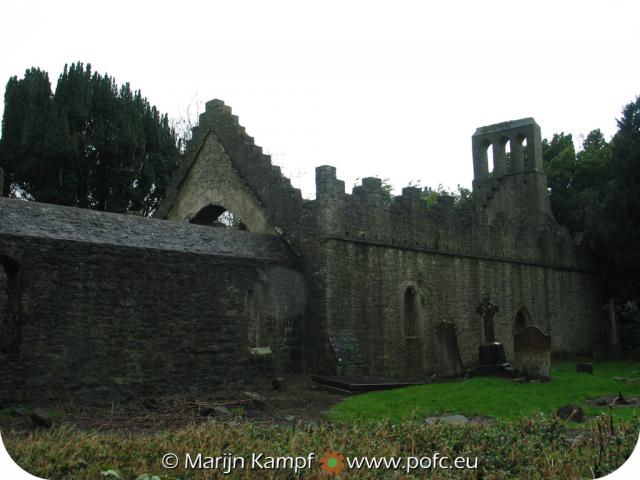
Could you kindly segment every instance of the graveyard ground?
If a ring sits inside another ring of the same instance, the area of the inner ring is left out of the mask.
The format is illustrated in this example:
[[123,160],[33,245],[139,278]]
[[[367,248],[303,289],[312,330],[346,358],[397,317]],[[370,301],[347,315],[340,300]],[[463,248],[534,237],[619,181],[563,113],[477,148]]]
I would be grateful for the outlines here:
[[[5,447],[18,464],[31,473],[44,478],[67,479],[93,479],[174,480],[222,478],[221,472],[204,469],[164,469],[159,461],[166,452],[174,452],[182,459],[187,452],[218,456],[224,453],[247,457],[255,452],[267,455],[305,455],[333,450],[348,456],[425,456],[437,452],[448,457],[461,456],[478,459],[478,468],[452,471],[444,469],[429,470],[428,478],[596,478],[616,469],[627,459],[636,444],[640,427],[637,404],[611,407],[600,405],[621,394],[633,404],[640,395],[640,362],[620,362],[594,363],[594,374],[575,373],[576,362],[562,362],[553,366],[551,383],[528,383],[496,378],[474,378],[347,397],[314,389],[303,379],[292,379],[283,391],[259,390],[242,395],[220,392],[213,397],[177,396],[165,399],[136,399],[127,404],[96,408],[61,405],[47,406],[43,414],[53,425],[36,427],[29,414],[35,406],[5,406],[0,411],[0,427]],[[346,470],[336,478],[406,478],[406,472],[381,469]],[[249,469],[239,469],[224,478],[290,478],[291,470],[265,470],[258,473]],[[557,420],[552,413],[564,403],[582,407],[586,418],[578,423]],[[465,424],[429,423],[424,419],[446,414],[462,414],[470,420]],[[302,474],[307,478],[327,478],[317,462]],[[409,476],[422,477],[426,472],[412,471]]]
[[[640,362],[596,362],[593,374],[576,372],[576,361],[564,361],[553,365],[551,371],[551,381],[521,383],[518,379],[510,380],[494,377],[477,377],[454,382],[436,382],[432,384],[377,392],[351,397],[342,401],[329,412],[329,417],[334,420],[345,421],[373,421],[387,419],[394,421],[423,418],[427,416],[445,414],[462,414],[474,417],[489,417],[498,419],[513,420],[523,417],[527,418],[537,413],[552,414],[561,406],[569,404],[580,406],[588,418],[610,412],[613,417],[629,419],[640,413]],[[608,407],[620,393],[631,404]]]

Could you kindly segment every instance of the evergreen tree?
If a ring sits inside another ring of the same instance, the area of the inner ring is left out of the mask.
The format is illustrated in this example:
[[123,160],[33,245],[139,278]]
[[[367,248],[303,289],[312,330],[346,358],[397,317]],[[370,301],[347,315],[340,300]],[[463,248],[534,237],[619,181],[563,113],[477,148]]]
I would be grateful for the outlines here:
[[640,96],[624,108],[622,117],[618,122],[618,131],[612,140],[611,167],[613,178],[609,191],[605,212],[601,219],[603,227],[603,241],[607,254],[611,282],[619,293],[627,297],[640,297],[640,285],[638,281],[640,277]]
[[4,190],[15,195],[20,192],[38,201],[48,202],[116,212],[133,212],[148,216],[156,209],[163,195],[179,156],[179,141],[166,116],[161,114],[137,91],[132,91],[130,85],[126,84],[119,88],[112,77],[93,72],[90,65],[76,63],[65,67],[59,78],[53,96],[46,72],[35,69],[27,71],[24,79],[11,78],[7,85],[2,135],[0,142],[0,164],[9,175]]
[[2,136],[0,140],[0,166],[5,170],[5,184],[0,186],[4,195],[16,194],[16,187],[20,185],[29,186],[29,180],[25,175],[25,171],[29,170],[30,166],[41,162],[44,151],[44,138],[47,126],[47,114],[52,95],[48,74],[40,69],[32,68],[25,72],[24,78],[20,80],[15,76],[10,78],[7,84],[5,92],[5,106],[2,124]]

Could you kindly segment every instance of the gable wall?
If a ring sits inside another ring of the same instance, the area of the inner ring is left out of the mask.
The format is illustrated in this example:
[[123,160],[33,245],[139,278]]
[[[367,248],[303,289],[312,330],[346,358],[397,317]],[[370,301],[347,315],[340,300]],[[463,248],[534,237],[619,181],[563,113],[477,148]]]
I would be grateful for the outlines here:
[[168,220],[188,221],[192,218],[203,208],[211,204],[224,207],[238,215],[250,231],[257,233],[276,234],[275,230],[269,224],[264,212],[258,201],[234,169],[233,164],[213,133],[210,133],[204,141],[171,207],[167,215]]

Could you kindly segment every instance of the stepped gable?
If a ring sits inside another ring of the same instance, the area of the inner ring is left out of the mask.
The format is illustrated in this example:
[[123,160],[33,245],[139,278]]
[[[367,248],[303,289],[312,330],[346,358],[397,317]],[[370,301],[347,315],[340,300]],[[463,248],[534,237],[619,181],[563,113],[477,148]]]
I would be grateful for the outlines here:
[[0,234],[21,237],[28,237],[146,249],[240,258],[247,258],[285,264],[290,258],[286,247],[278,237],[267,235],[151,218],[34,202],[0,197]]
[[273,165],[270,156],[263,153],[262,148],[256,145],[240,124],[237,116],[232,114],[231,108],[218,99],[207,102],[205,112],[200,115],[198,126],[192,129],[192,138],[188,143],[186,152],[174,175],[171,185],[167,190],[166,198],[155,216],[165,218],[176,198],[179,190],[205,141],[209,135],[213,135],[230,158],[237,172],[261,205],[270,223],[280,232],[289,232],[294,228],[300,216],[303,203],[301,191],[292,186],[290,180],[281,173],[280,167]]

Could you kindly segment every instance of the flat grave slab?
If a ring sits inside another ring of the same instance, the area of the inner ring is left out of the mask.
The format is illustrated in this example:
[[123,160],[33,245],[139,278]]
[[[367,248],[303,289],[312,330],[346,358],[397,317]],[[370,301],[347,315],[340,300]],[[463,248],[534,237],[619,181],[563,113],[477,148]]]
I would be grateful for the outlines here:
[[380,377],[349,377],[325,375],[312,375],[311,380],[316,384],[322,387],[348,394],[391,389],[423,384],[426,382],[422,381],[400,380]]

